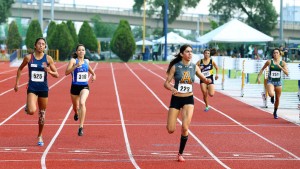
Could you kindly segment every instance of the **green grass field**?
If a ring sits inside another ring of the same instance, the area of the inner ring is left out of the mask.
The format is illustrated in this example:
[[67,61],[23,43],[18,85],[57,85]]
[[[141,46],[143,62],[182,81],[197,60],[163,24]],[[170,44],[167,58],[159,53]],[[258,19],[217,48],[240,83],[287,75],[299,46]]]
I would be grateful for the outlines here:
[[[283,80],[283,90],[281,91],[286,92],[298,92],[298,80]],[[249,74],[249,82],[250,84],[254,84],[257,83],[257,77],[258,73],[253,73]],[[231,71],[231,75],[230,78],[234,78],[241,77],[241,71]],[[225,70],[225,73],[227,77],[228,75],[228,70]],[[263,83],[263,76],[262,74],[260,81],[261,79],[261,83]]]

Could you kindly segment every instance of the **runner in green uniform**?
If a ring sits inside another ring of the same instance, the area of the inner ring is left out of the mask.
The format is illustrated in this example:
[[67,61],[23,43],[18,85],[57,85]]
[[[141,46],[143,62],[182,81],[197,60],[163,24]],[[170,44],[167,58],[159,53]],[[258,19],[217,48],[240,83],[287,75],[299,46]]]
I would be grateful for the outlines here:
[[[271,98],[271,103],[274,104],[274,110],[273,115],[275,119],[278,119],[277,112],[278,107],[282,89],[281,75],[281,71],[282,72],[287,75],[288,75],[288,70],[286,64],[286,62],[280,60],[280,50],[277,48],[273,50],[273,59],[267,61],[261,69],[259,73],[257,78],[257,82],[260,83],[260,78],[262,73],[266,67],[269,67],[269,70],[267,84],[267,89],[268,93]],[[274,102],[274,96],[275,98],[275,105]],[[275,94],[274,92],[275,90]]]

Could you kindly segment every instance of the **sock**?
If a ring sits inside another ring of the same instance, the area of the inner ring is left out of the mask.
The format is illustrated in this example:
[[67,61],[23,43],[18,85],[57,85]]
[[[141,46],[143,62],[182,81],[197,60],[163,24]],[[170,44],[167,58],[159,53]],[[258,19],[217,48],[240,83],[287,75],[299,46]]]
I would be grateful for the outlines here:
[[187,141],[188,140],[188,136],[181,136],[180,142],[179,153],[179,154],[183,154],[184,149]]
[[274,108],[274,113],[272,114],[277,114],[277,109],[279,108]]

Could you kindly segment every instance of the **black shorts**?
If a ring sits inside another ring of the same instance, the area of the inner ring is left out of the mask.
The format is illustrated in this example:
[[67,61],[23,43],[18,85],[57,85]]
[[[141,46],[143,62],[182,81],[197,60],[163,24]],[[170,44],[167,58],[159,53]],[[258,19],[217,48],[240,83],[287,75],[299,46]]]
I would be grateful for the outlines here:
[[185,105],[187,104],[191,104],[194,105],[194,99],[192,94],[192,96],[184,97],[179,97],[172,95],[171,101],[170,103],[170,107],[168,108],[174,108],[179,110],[181,108]]
[[48,98],[48,91],[37,91],[27,90],[27,94],[32,93],[39,97],[44,98]]
[[[213,75],[210,76],[205,78],[210,79],[211,79],[211,83],[209,84],[214,84],[214,80]],[[201,80],[200,79],[200,84],[203,83],[205,83]]]
[[73,95],[80,95],[81,90],[86,89],[90,90],[89,89],[89,85],[76,85],[72,84],[71,86],[70,93]]

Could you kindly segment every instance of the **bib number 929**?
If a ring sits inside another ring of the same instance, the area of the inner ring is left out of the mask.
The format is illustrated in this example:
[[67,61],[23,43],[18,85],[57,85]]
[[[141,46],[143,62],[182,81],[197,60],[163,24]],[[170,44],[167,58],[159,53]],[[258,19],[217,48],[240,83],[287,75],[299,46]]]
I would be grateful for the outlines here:
[[189,93],[193,91],[192,89],[192,85],[190,84],[179,84],[178,87],[178,89],[177,89],[179,93]]

